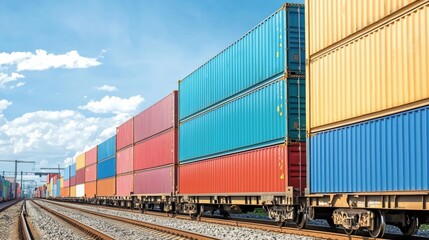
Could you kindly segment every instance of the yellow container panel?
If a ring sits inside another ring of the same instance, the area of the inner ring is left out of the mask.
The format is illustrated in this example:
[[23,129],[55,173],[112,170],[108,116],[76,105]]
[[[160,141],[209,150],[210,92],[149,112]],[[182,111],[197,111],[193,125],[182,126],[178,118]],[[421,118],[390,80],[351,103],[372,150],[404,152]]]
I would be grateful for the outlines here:
[[308,56],[309,56],[349,36],[406,6],[419,0],[306,0],[306,30],[308,34],[306,38],[309,48],[306,49]]
[[366,120],[419,106],[427,105],[429,101],[429,64],[429,0],[427,4],[391,21],[377,29],[342,46],[333,51],[314,59],[307,66],[307,129],[311,133],[348,124],[353,122]]
[[70,187],[70,197],[76,197],[76,186],[72,186],[74,187]]
[[64,186],[64,178],[62,178],[64,177],[60,178],[60,188],[63,188]]
[[79,155],[76,158],[76,170],[81,169],[85,167],[85,153],[83,153]]

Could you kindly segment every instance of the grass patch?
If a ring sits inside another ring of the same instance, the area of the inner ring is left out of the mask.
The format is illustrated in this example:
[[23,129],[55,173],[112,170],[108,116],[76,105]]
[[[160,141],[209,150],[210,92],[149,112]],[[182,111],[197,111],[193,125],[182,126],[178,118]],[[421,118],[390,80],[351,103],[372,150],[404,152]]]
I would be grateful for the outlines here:
[[252,214],[264,217],[268,217],[268,213],[264,210],[261,208],[255,208],[253,212],[252,213]]

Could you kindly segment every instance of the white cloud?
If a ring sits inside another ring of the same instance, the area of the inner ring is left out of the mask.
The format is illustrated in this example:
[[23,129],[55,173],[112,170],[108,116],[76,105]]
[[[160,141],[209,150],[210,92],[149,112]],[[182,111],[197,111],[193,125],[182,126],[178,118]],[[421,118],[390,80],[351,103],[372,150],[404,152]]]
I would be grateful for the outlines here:
[[104,85],[102,86],[97,87],[97,90],[106,91],[111,92],[119,90],[115,87],[117,86]]
[[18,82],[16,85],[10,86],[10,89],[12,89],[20,87],[25,85],[25,82]]
[[7,74],[0,72],[0,86],[3,87],[4,87],[6,83],[12,82],[25,77],[24,75],[17,73],[14,72],[10,74]]
[[80,109],[88,110],[95,113],[113,113],[117,114],[122,113],[127,113],[136,111],[138,107],[144,100],[143,96],[137,95],[138,96],[133,96],[127,99],[114,96],[110,97],[111,96],[106,96],[99,101],[92,100],[83,106],[79,106],[79,110]]
[[0,102],[0,113],[1,113],[11,105],[12,105],[12,102],[9,101],[4,99],[1,99]]

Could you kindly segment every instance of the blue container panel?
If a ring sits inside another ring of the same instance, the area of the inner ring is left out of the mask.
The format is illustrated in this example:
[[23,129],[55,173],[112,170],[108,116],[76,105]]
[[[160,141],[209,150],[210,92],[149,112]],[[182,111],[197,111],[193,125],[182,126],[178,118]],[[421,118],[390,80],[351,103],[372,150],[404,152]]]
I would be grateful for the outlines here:
[[70,176],[70,166],[67,166],[64,170],[64,180],[69,180]]
[[304,7],[294,6],[289,6],[284,10],[278,11],[252,30],[239,40],[182,80],[179,84],[179,92],[180,96],[179,109],[180,119],[182,120],[213,105],[254,86],[280,75],[287,71],[303,74],[305,73],[305,56]]
[[374,120],[320,133],[310,138],[310,149],[311,153],[310,166],[311,171],[310,180],[310,192],[315,193],[352,192],[398,191],[429,190],[429,106]]
[[198,160],[256,148],[281,143],[286,139],[305,140],[305,88],[305,79],[288,79],[287,81],[283,80],[278,80],[268,84],[257,90],[244,95],[214,109],[180,124],[179,133],[179,161],[182,162]]
[[74,164],[70,165],[70,177],[72,177],[76,176],[76,163],[72,163]]
[[100,161],[111,157],[115,155],[116,153],[116,135],[98,145],[97,158],[98,161]]
[[112,177],[116,175],[116,159],[117,158],[113,157],[112,158],[105,160],[101,162],[98,162],[97,169],[97,179],[103,179]]

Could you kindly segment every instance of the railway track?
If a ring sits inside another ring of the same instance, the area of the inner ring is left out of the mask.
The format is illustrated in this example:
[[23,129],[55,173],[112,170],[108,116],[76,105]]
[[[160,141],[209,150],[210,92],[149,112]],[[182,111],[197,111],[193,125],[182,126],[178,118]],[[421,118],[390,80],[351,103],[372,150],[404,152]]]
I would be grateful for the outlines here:
[[20,218],[18,224],[19,238],[23,240],[32,240],[34,239],[28,223],[27,218],[26,206],[26,202],[24,199],[19,217]]
[[16,199],[16,200],[9,201],[7,202],[1,203],[0,208],[0,212],[4,211],[14,205],[21,201],[20,199]]
[[[288,225],[284,227],[277,226],[275,222],[269,221],[250,219],[227,219],[219,217],[201,217],[198,221],[209,223],[233,226],[255,229],[266,231],[281,233],[298,235],[312,237],[316,238],[348,240],[362,240],[375,239],[368,236],[366,236],[367,232],[360,232],[360,235],[352,235],[350,236],[344,233],[342,229],[332,229],[328,227],[316,226],[309,226],[308,229],[298,229],[292,225]],[[392,234],[386,234],[383,239],[399,239],[422,240],[428,238],[415,236],[411,237],[406,237],[402,235]],[[136,213],[140,211],[109,206],[89,205],[90,206],[128,212],[132,212]],[[145,211],[145,214],[155,216],[167,218],[171,218],[171,215],[163,212],[149,211]],[[185,215],[175,215],[174,218],[195,221],[197,220],[191,220],[189,216]],[[86,205],[84,204],[76,204],[79,205]]]
[[[100,217],[121,222],[140,227],[147,229],[147,231],[153,233],[158,232],[158,235],[164,239],[187,239],[210,240],[215,240],[219,239],[214,237],[191,232],[182,230],[154,224],[117,216],[113,216],[113,215],[96,212],[67,205],[65,205],[50,201],[45,201],[51,204],[53,204],[60,207],[69,209],[84,213],[91,215]],[[40,206],[42,205],[35,203]]]

